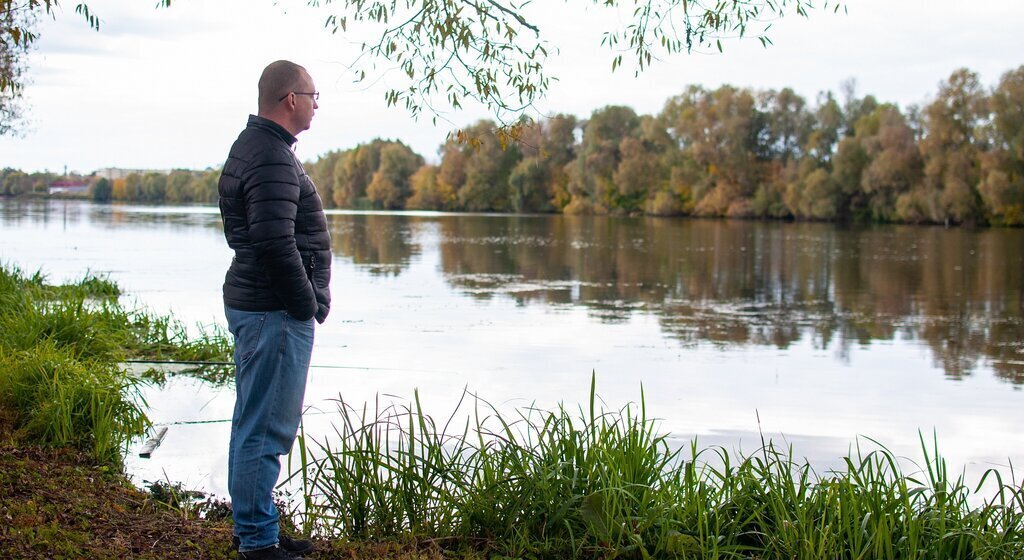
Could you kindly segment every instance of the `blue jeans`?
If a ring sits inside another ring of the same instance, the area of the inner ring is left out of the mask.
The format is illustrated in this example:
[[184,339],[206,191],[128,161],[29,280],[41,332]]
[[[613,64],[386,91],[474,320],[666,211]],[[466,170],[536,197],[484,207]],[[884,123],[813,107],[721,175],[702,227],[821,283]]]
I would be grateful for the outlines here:
[[232,419],[228,466],[228,488],[232,503],[235,535],[240,539],[240,551],[249,551],[275,545],[278,541],[278,513],[272,494],[280,473],[280,457],[290,452],[300,423],[304,394],[314,335],[314,320],[298,321],[284,311],[248,312],[225,307],[229,329],[235,340],[234,360],[236,365],[236,400]]

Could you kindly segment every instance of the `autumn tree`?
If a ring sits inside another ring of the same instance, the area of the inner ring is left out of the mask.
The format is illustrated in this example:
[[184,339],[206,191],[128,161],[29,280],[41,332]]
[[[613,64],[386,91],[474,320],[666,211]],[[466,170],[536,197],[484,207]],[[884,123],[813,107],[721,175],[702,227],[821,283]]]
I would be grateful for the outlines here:
[[805,155],[813,159],[819,164],[826,167],[830,164],[843,124],[843,111],[830,90],[819,95],[818,102],[813,114],[814,119],[803,151]]
[[575,157],[575,134],[577,123],[575,116],[560,114],[539,122],[531,123],[525,126],[518,145],[523,157],[516,165],[509,178],[511,205],[515,212],[546,212],[562,210],[569,201],[568,184],[569,178],[566,167]]
[[456,209],[457,197],[454,189],[440,179],[439,167],[432,165],[424,165],[409,178],[412,191],[412,195],[406,202],[406,209],[447,211]]
[[675,141],[682,147],[682,157],[693,163],[683,168],[687,173],[697,214],[715,216],[744,216],[750,214],[749,200],[762,178],[764,170],[759,161],[759,137],[765,132],[766,122],[751,91],[725,85],[712,92],[698,86],[690,86],[686,92],[668,100],[661,116]]
[[633,135],[640,123],[640,119],[633,109],[623,106],[609,106],[594,111],[589,119],[582,124],[583,131],[582,140],[571,168],[568,188],[572,199],[565,209],[566,213],[608,213],[613,207],[618,192],[613,179],[622,157],[621,147],[623,140]]
[[193,202],[209,204],[217,202],[218,198],[218,184],[221,173],[221,169],[208,169],[197,174],[190,183],[188,187],[190,199]]
[[912,130],[906,119],[895,105],[885,104],[879,106],[869,115],[862,118],[858,124],[856,135],[869,162],[863,169],[860,184],[865,206],[872,221],[893,221],[896,217],[897,198],[911,192],[920,183],[922,174],[922,158]]
[[518,145],[502,145],[494,122],[487,120],[482,120],[463,130],[468,142],[449,140],[442,149],[442,161],[439,171],[439,179],[454,189],[458,199],[458,206],[461,210],[502,212],[509,211],[512,205],[509,189],[509,178],[514,167],[522,157]]
[[559,114],[546,120],[543,124],[542,143],[539,156],[543,159],[548,168],[547,183],[547,190],[550,197],[550,204],[555,210],[560,211],[570,202],[571,198],[568,187],[569,183],[568,167],[575,158],[577,149],[576,134],[579,129],[578,119],[574,115]]
[[140,186],[142,182],[142,176],[137,173],[132,173],[122,178],[114,179],[112,187],[112,196],[114,200],[123,201],[135,201],[139,200]]
[[333,197],[336,207],[349,208],[356,206],[361,199],[365,198],[366,190],[373,178],[374,174],[379,166],[380,151],[384,145],[384,141],[378,139],[368,144],[362,144],[339,155],[333,170]]
[[958,69],[941,85],[936,99],[925,107],[923,113],[924,137],[919,145],[924,159],[924,174],[922,186],[901,199],[899,211],[902,219],[909,221],[953,222],[957,223],[977,221],[980,217],[981,201],[978,189],[981,176],[980,164],[984,143],[980,130],[988,115],[988,100],[976,73],[966,69]]
[[9,168],[5,168],[0,174],[0,193],[6,196],[19,196],[33,192],[34,180],[32,176],[20,170]]
[[366,189],[367,198],[378,208],[387,209],[400,209],[404,207],[406,199],[411,195],[410,177],[424,164],[424,159],[401,142],[390,142],[382,146],[379,158],[379,165]]
[[791,212],[784,201],[790,184],[801,174],[799,164],[812,131],[814,118],[808,109],[806,100],[788,87],[778,91],[770,90],[757,93],[759,120],[764,124],[757,129],[756,153],[763,169],[760,182],[755,188],[750,207],[751,212],[756,216],[778,218],[790,216]]
[[669,188],[669,180],[675,145],[661,121],[649,115],[640,117],[638,125],[631,135],[622,139],[619,146],[620,160],[612,177],[615,189],[611,205],[618,211],[628,213],[642,213],[650,200],[659,192],[667,192]]
[[335,150],[327,153],[321,156],[314,162],[304,164],[306,171],[316,186],[319,193],[326,208],[330,208],[335,206],[335,200],[334,196],[336,175],[335,177],[335,171],[338,161],[342,156],[344,152]]
[[163,200],[170,203],[183,203],[192,202],[192,194],[190,186],[193,179],[193,174],[190,170],[173,170],[166,178],[166,189],[163,196]]
[[1024,226],[1024,65],[1004,74],[991,96],[989,105],[992,120],[988,130],[990,144],[989,151],[982,155],[980,194],[985,207],[993,222],[1008,225]]

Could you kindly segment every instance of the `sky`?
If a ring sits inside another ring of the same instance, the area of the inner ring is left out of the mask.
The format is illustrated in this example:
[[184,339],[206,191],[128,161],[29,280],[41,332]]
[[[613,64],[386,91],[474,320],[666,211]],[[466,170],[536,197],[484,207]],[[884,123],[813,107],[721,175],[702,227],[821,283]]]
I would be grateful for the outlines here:
[[[351,64],[358,58],[360,40],[374,31],[351,21],[346,33],[331,34],[322,25],[332,6],[310,9],[304,0],[175,0],[169,9],[154,9],[156,1],[90,0],[88,5],[102,20],[100,31],[91,31],[73,10],[74,0],[64,0],[62,12],[39,23],[40,39],[30,58],[30,82],[25,90],[29,120],[21,137],[0,137],[0,167],[40,170],[89,172],[106,167],[157,169],[219,167],[249,114],[256,111],[256,82],[264,66],[275,59],[290,59],[308,68],[322,97],[311,129],[301,134],[295,151],[304,162],[330,151],[351,148],[375,138],[400,139],[430,161],[437,161],[437,150],[451,131],[489,116],[485,108],[474,106],[443,114],[435,126],[428,115],[414,121],[402,107],[387,107],[383,97],[389,85],[398,85],[397,73],[368,69],[371,84],[354,84]],[[965,66],[978,73],[984,85],[993,87],[1003,73],[1024,64],[1024,2],[1017,0],[847,0],[845,12],[813,10],[807,19],[792,15],[773,22],[769,34],[774,44],[764,49],[756,39],[726,40],[723,52],[683,54],[665,58],[636,78],[630,65],[611,72],[612,51],[600,45],[602,32],[627,23],[633,2],[618,11],[594,6],[592,0],[534,0],[525,12],[558,51],[546,60],[545,73],[558,77],[532,116],[571,113],[583,118],[605,105],[627,105],[644,114],[657,114],[667,99],[694,83],[712,89],[724,84],[761,89],[792,88],[812,102],[822,90],[840,91],[841,83],[854,77],[858,91],[904,107],[927,102],[955,69]]]

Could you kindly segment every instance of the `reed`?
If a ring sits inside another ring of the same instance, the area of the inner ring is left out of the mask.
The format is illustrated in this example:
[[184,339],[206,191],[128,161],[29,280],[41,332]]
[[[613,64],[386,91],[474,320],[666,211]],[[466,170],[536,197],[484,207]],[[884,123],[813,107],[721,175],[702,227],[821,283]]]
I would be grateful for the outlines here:
[[[974,558],[1008,559],[1024,557],[1024,489],[994,469],[972,491],[961,477],[952,478],[934,442],[922,441],[922,465],[907,474],[894,454],[871,440],[860,441],[844,459],[845,468],[821,473],[768,440],[757,452],[745,456],[691,442],[688,455],[672,447],[647,415],[642,392],[639,404],[610,411],[598,408],[593,381],[589,406],[573,412],[562,406],[550,411],[527,407],[505,417],[483,400],[468,396],[440,426],[424,412],[417,395],[410,404],[356,408],[338,400],[339,419],[331,436],[314,441],[301,432],[292,480],[303,488],[303,528],[315,534],[359,540],[409,538],[496,557],[555,558],[961,559]],[[991,495],[978,494],[986,478],[997,487]]]
[[131,438],[142,435],[150,424],[143,411],[145,403],[139,392],[138,381],[127,376],[112,363],[100,360],[79,358],[49,341],[44,341],[31,349],[12,352],[0,351],[0,384],[4,403],[14,412],[15,422],[28,440],[40,444],[70,446],[90,450],[95,458],[104,463],[119,464],[124,450]]
[[48,285],[40,272],[29,275],[14,266],[0,265],[0,403],[14,418],[19,433],[33,443],[73,446],[89,450],[101,462],[119,465],[129,442],[149,428],[140,391],[141,380],[128,374],[123,365],[125,358],[168,359],[193,361],[224,360],[232,353],[229,340],[221,328],[201,329],[198,337],[190,337],[185,326],[171,318],[124,307],[119,298],[121,291],[110,279],[89,274],[77,282],[58,286]]

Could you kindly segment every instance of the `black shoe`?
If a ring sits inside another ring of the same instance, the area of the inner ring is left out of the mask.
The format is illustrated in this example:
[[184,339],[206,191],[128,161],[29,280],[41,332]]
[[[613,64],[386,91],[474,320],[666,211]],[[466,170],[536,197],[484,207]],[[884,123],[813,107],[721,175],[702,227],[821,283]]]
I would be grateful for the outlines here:
[[237,556],[238,560],[293,560],[296,556],[291,555],[278,545],[245,552],[238,552]]
[[[279,544],[280,548],[294,556],[300,556],[312,552],[314,547],[312,542],[308,540],[293,539],[283,534],[279,534]],[[240,543],[239,537],[232,535],[232,549],[236,551],[238,550]]]

